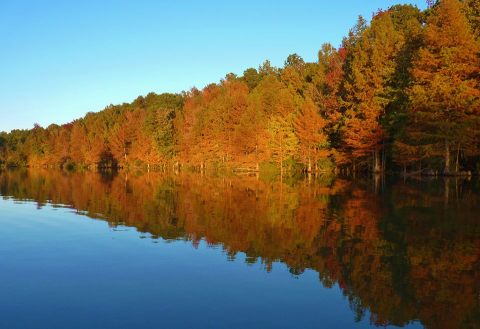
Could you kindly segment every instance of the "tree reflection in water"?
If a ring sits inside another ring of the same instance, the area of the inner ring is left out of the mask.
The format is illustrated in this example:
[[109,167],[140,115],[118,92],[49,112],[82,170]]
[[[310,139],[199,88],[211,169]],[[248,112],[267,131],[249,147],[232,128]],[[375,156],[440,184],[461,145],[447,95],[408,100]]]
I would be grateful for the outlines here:
[[123,172],[104,174],[90,172],[68,173],[57,171],[18,171],[0,172],[0,194],[20,200],[34,200],[40,208],[48,203],[70,207],[90,217],[105,220],[113,227],[131,226],[155,239],[173,240],[182,239],[190,241],[196,247],[203,238],[209,245],[222,247],[231,261],[239,251],[245,253],[247,263],[261,262],[268,272],[276,261],[285,262],[293,275],[301,275],[307,268],[318,272],[320,282],[328,288],[338,283],[359,320],[370,310],[372,324],[381,325],[402,325],[418,319],[428,328],[480,328],[480,199],[478,182],[453,179],[424,181],[380,182],[376,180],[353,181],[327,178],[283,181],[269,181],[253,176],[212,177],[185,173],[170,175],[158,173],[136,174]]

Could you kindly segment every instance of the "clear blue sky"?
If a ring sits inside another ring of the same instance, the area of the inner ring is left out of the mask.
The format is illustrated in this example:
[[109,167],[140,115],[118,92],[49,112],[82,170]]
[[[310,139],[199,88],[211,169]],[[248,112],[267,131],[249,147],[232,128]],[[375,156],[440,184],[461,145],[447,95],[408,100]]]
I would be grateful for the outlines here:
[[328,42],[339,45],[342,38],[354,24],[359,13],[369,19],[374,11],[398,3],[411,3],[425,9],[425,0],[400,1],[376,0],[361,1],[357,0],[332,1],[322,0],[268,1],[220,1],[206,0],[202,1],[84,0],[70,1],[0,0],[0,131],[16,128],[31,128],[36,121],[44,126],[54,123],[66,123],[91,111],[99,111],[107,105],[131,101],[138,96],[153,92],[178,92],[196,86],[200,88],[211,82],[217,82],[229,72],[240,74],[248,67],[256,67],[268,58],[275,66],[281,66],[288,55],[295,52],[308,61],[314,61],[321,43]]

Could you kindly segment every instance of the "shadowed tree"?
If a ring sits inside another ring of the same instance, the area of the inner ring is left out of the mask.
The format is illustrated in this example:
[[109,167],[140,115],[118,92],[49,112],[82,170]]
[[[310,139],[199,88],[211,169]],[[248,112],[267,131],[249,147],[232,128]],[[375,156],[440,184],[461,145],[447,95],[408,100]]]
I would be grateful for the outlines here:
[[395,71],[395,65],[396,57],[404,42],[403,36],[396,30],[388,10],[387,12],[380,12],[373,18],[370,26],[366,28],[362,27],[361,20],[357,25],[357,32],[353,36],[353,40],[348,47],[349,55],[344,86],[345,90],[344,105],[346,109],[345,113],[344,142],[352,157],[361,159],[369,156],[373,157],[373,171],[378,172],[382,171],[381,162],[381,152],[384,147],[385,130],[382,124],[385,117],[386,107],[389,103],[389,88],[388,83]]

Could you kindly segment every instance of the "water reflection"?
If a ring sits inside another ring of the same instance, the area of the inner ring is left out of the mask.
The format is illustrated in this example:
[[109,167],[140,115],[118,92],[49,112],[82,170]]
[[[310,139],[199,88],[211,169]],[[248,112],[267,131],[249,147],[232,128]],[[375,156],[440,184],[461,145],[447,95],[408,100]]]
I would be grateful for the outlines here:
[[316,270],[320,283],[327,287],[338,284],[349,301],[355,317],[359,319],[370,313],[372,323],[379,326],[391,324],[404,325],[418,319],[426,328],[480,328],[480,204],[478,182],[452,179],[423,181],[411,180],[394,183],[376,180],[312,179],[284,181],[268,181],[251,176],[211,177],[185,173],[173,175],[155,173],[129,174],[68,173],[57,171],[13,171],[0,173],[0,194],[19,200],[34,200],[40,208],[47,204],[70,207],[79,214],[108,221],[112,228],[134,227],[154,239],[188,240],[196,247],[202,239],[212,246],[221,246],[231,261],[240,252],[246,253],[246,263],[261,262],[267,272],[275,261],[286,263],[293,275],[300,275],[307,269]]

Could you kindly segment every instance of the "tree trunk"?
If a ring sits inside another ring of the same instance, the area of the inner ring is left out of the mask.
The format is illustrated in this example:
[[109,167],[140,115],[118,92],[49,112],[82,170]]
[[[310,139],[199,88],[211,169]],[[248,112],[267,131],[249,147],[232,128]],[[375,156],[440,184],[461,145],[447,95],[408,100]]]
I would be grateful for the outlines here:
[[445,142],[445,156],[444,154],[445,159],[445,163],[444,174],[449,174],[450,172],[450,147],[448,139],[446,139]]
[[386,158],[385,143],[386,142],[382,141],[382,167],[381,165],[382,169],[382,172],[385,172],[386,166]]
[[458,175],[459,169],[459,163],[460,147],[460,142],[457,147],[456,161],[455,166],[455,171]]

